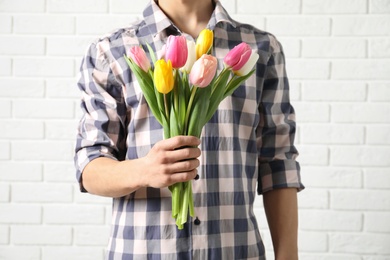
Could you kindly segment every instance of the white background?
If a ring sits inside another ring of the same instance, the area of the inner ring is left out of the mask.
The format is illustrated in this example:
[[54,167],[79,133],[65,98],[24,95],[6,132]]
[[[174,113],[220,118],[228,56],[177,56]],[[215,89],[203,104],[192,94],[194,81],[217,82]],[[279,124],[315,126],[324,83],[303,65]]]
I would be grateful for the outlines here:
[[[298,126],[297,142],[306,190],[299,194],[300,219],[299,243],[301,260],[379,260],[390,259],[390,9],[390,0],[221,0],[235,19],[253,24],[276,35],[285,47],[288,73],[291,83],[291,98],[296,109]],[[76,184],[73,163],[73,152],[76,122],[79,117],[79,94],[76,84],[78,67],[87,45],[95,38],[115,28],[124,26],[139,16],[148,0],[0,0],[0,259],[72,259],[91,260],[102,259],[109,231],[110,213],[110,199],[80,193]],[[259,196],[256,209],[269,257],[273,259],[270,238]]]

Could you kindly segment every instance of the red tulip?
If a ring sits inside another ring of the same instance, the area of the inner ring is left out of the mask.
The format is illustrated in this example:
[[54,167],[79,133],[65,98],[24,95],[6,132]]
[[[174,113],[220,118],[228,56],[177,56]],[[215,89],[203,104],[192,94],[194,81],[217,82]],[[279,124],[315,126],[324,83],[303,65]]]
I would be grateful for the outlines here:
[[195,62],[191,70],[189,77],[190,82],[195,86],[198,87],[202,88],[208,86],[211,82],[215,75],[217,67],[217,59],[213,56],[204,54]]
[[188,54],[186,37],[182,36],[174,36],[172,35],[168,37],[166,45],[165,60],[170,60],[172,64],[172,67],[177,69],[183,67],[186,63]]

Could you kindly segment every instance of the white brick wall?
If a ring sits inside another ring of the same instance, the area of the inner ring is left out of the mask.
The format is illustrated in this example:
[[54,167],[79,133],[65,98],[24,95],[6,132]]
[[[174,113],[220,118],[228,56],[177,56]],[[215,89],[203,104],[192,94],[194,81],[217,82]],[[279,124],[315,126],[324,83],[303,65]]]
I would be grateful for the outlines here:
[[[297,142],[306,190],[299,194],[300,218],[300,258],[304,260],[390,260],[390,0],[221,0],[235,19],[253,24],[276,35],[284,46],[291,85],[291,94],[297,114],[298,127]],[[69,1],[49,0],[1,0],[0,8],[0,259],[70,259],[91,260],[102,259],[109,231],[110,213],[110,199],[81,194],[75,181],[72,159],[76,124],[79,114],[78,107],[77,72],[82,55],[92,39],[139,17],[147,1],[105,0],[73,0]],[[272,247],[260,197],[256,203],[256,210],[269,256],[272,260]]]

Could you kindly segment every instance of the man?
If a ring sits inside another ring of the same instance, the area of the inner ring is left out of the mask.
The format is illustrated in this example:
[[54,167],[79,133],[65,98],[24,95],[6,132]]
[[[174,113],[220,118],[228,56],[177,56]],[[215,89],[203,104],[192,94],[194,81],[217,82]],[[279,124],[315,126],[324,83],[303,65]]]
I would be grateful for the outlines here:
[[[294,112],[289,102],[289,92],[282,48],[274,36],[247,25],[241,24],[231,19],[218,1],[202,0],[151,0],[144,12],[144,19],[99,40],[91,45],[82,63],[79,87],[82,92],[82,108],[84,113],[80,123],[75,159],[78,179],[82,190],[94,194],[113,197],[112,231],[107,254],[108,259],[266,259],[253,208],[256,192],[263,194],[264,205],[271,233],[276,259],[297,259],[297,191],[303,189],[299,173],[299,165],[295,160],[297,152],[293,144],[295,131]],[[214,31],[213,55],[219,59],[221,68],[223,58],[234,46],[243,41],[249,44],[260,56],[253,75],[229,97],[222,102],[216,113],[204,129],[201,139],[188,136],[180,136],[164,140],[162,129],[149,110],[138,85],[123,58],[131,46],[150,44],[159,56],[168,35],[183,35],[193,41],[205,27]],[[168,185],[194,179],[193,188],[196,218],[189,220],[182,230],[178,230],[171,215],[171,199]]]

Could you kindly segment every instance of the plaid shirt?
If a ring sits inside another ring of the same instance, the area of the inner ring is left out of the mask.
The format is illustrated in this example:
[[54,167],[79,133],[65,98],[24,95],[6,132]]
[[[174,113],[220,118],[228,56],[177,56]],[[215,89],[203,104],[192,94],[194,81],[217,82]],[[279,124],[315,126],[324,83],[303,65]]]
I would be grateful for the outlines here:
[[[141,188],[125,197],[113,199],[112,231],[107,254],[108,259],[265,259],[263,245],[253,208],[256,192],[260,194],[276,188],[294,187],[299,190],[303,188],[300,180],[299,165],[295,160],[297,152],[293,144],[295,131],[294,111],[289,101],[289,88],[285,70],[284,55],[281,46],[274,36],[245,24],[239,23],[231,19],[217,0],[215,10],[207,26],[214,31],[214,41],[213,54],[219,59],[219,70],[223,67],[222,60],[229,50],[242,41],[248,43],[260,56],[256,66],[256,73],[221,103],[216,113],[203,129],[199,173],[200,179],[193,182],[193,193],[197,218],[189,220],[182,230],[178,230],[171,215],[171,196],[168,189]],[[127,160],[145,156],[154,144],[163,138],[162,128],[150,112],[137,82],[131,73],[123,57],[131,46],[149,43],[159,55],[168,35],[181,33],[170,21],[154,1],[150,1],[144,12],[144,19],[100,39],[91,45],[81,65],[81,78],[78,85],[82,93],[82,106],[83,114],[79,127],[75,159],[78,180],[83,191],[81,174],[87,163],[98,157],[107,157],[117,160]],[[193,40],[189,35],[183,34],[189,39]]]

